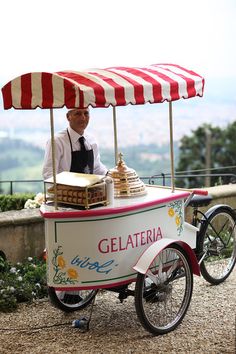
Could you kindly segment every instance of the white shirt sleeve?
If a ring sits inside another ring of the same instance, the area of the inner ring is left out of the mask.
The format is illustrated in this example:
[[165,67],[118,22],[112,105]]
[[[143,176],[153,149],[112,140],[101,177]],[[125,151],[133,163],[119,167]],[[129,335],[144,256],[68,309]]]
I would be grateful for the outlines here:
[[[71,150],[68,138],[67,132],[66,130],[59,133],[54,137],[55,155],[55,162],[56,174],[57,174],[64,171],[70,171],[71,161]],[[51,144],[51,139],[47,142],[46,146],[43,167],[43,178],[46,179],[52,177],[53,173],[52,153]]]
[[43,171],[42,172],[44,180],[45,180],[51,177],[52,173],[52,158],[51,145],[51,141],[47,141],[45,151],[43,167]]

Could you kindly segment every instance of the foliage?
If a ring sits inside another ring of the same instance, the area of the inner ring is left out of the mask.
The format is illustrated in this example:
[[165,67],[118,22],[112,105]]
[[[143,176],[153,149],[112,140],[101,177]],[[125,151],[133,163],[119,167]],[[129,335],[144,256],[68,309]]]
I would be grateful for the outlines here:
[[[0,138],[0,176],[2,181],[15,180],[25,180],[27,175],[27,180],[42,180],[42,167],[44,152],[44,150],[31,144],[19,139]],[[26,182],[28,183],[14,183],[14,192],[35,192],[39,191],[39,186],[41,191],[43,190],[42,183],[33,184]],[[5,194],[9,194],[9,183],[4,182],[0,184],[0,193]]]
[[23,302],[31,302],[35,299],[43,298],[43,297],[47,296],[46,275],[46,264],[44,260],[40,260],[36,258],[28,257],[28,259],[21,263],[19,262],[15,265],[13,265],[0,256],[0,312],[7,312],[14,311],[17,307],[18,303]]
[[0,183],[0,194],[11,194],[10,181],[12,181],[12,188],[14,193],[32,193],[43,192],[42,168],[42,162],[39,161],[37,165],[25,166],[23,169],[22,166],[5,170],[1,173],[1,179],[5,182]]
[[20,139],[0,138],[0,172],[6,169],[19,166],[26,166],[35,165],[38,160],[43,160],[44,150]]
[[[236,142],[235,138],[236,130],[236,122],[233,123],[228,125],[224,130],[219,127],[213,127],[209,124],[205,124],[193,131],[191,136],[185,136],[181,139],[179,149],[179,160],[177,168],[177,171],[190,171],[206,169],[207,165],[207,142],[209,147],[211,168],[215,168],[214,173],[219,173],[223,171],[216,168],[236,165],[236,157],[235,153],[236,149]],[[176,184],[180,187],[186,187],[191,188],[204,186],[204,177],[199,176],[199,177],[186,178],[181,180],[177,180]],[[211,177],[211,185],[220,184],[219,177]],[[229,183],[230,179],[229,178],[222,181],[225,183]]]
[[27,194],[22,194],[4,195],[0,195],[0,211],[19,210],[23,209],[25,204],[28,199],[33,199],[35,196],[35,194],[31,193],[25,193]]

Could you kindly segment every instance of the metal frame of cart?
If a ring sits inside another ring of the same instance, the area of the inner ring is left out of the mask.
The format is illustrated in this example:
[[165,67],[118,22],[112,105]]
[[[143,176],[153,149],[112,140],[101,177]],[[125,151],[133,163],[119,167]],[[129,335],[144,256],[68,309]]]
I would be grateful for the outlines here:
[[[84,289],[115,288],[136,280],[138,284],[136,301],[140,320],[149,331],[156,334],[165,333],[175,328],[184,316],[190,301],[192,288],[188,288],[193,273],[199,275],[199,266],[193,250],[196,246],[196,236],[197,228],[184,222],[184,202],[195,193],[207,194],[203,191],[177,190],[174,184],[174,162],[172,116],[172,101],[203,95],[204,79],[194,72],[172,64],[158,64],[140,68],[118,67],[103,69],[94,69],[79,72],[67,71],[52,73],[38,72],[25,74],[7,83],[2,89],[4,108],[28,109],[41,108],[50,110],[50,115],[53,165],[53,176],[55,200],[54,207],[44,204],[40,210],[45,220],[46,245],[48,254],[48,286],[59,290],[70,291]],[[160,103],[168,101],[169,111],[171,173],[171,189],[154,186],[147,186],[147,194],[136,198],[115,198],[113,205],[106,205],[90,210],[75,210],[58,206],[57,199],[54,136],[54,118],[53,109],[63,107],[71,108],[98,107],[113,107],[115,162],[118,155],[116,119],[115,107],[131,104]],[[143,277],[147,275],[159,291],[165,287],[166,295],[173,288],[164,284],[174,273],[177,280],[185,275],[188,290],[184,297],[184,305],[180,305],[179,315],[169,324],[158,328],[149,321],[145,314],[142,296],[146,281]]]

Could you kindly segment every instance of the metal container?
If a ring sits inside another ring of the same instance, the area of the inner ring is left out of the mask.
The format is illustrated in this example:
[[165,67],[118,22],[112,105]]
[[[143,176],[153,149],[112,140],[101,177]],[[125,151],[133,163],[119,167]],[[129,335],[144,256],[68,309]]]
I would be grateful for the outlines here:
[[114,168],[109,170],[107,174],[109,176],[113,179],[114,183],[114,196],[115,198],[124,197],[133,197],[142,195],[146,194],[146,189],[144,184],[139,178],[135,170],[131,168],[127,167],[122,157],[123,156],[120,152],[119,156],[119,160],[117,166]]

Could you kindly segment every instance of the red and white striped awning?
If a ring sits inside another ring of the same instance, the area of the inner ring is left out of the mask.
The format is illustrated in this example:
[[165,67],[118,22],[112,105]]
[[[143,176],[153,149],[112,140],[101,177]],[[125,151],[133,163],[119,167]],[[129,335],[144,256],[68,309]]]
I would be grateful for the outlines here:
[[173,101],[182,98],[189,98],[203,95],[204,83],[204,78],[190,70],[188,70],[180,66],[171,64],[156,64],[144,67],[114,67],[103,69],[92,69],[79,72],[73,71],[64,71],[52,73],[44,72],[35,72],[25,74],[14,79],[5,85],[2,90],[4,109],[9,109],[13,107],[17,109],[52,108],[59,108],[63,107],[72,108],[83,108],[90,105],[94,107],[122,106],[130,104],[160,103],[164,101]]

